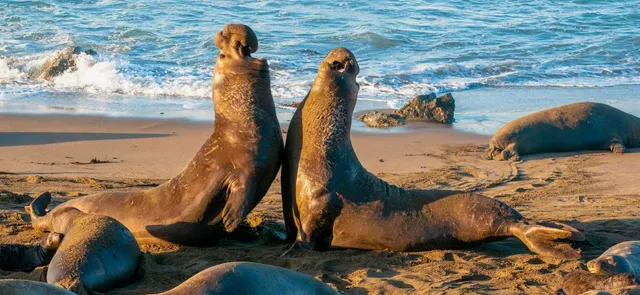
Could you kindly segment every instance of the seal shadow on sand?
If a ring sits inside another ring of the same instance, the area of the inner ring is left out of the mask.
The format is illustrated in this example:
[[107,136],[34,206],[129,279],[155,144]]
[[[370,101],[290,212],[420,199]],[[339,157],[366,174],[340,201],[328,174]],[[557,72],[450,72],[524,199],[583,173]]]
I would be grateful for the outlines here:
[[36,145],[83,141],[109,140],[124,139],[156,138],[163,137],[172,136],[172,134],[144,133],[98,133],[76,132],[0,132],[0,147]]
[[525,161],[545,159],[555,158],[570,157],[581,155],[594,154],[611,154],[615,156],[622,156],[625,154],[640,153],[640,148],[627,148],[623,154],[615,154],[610,151],[596,150],[586,150],[566,152],[543,153],[537,154],[533,154],[523,155],[522,158]]

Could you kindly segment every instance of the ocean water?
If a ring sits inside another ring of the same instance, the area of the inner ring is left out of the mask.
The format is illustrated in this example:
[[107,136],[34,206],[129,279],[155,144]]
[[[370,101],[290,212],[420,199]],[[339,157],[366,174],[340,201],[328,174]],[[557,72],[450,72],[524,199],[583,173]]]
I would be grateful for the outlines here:
[[[565,103],[586,100],[608,103],[640,116],[640,1],[606,1],[592,0],[558,1],[535,0],[529,1],[314,1],[308,0],[288,1],[74,0],[0,0],[0,112],[27,113],[59,112],[116,116],[165,117],[211,120],[211,74],[217,50],[212,35],[226,23],[244,23],[252,27],[260,39],[260,48],[254,56],[268,58],[271,69],[273,94],[277,104],[302,100],[309,89],[320,61],[331,48],[343,45],[354,52],[361,66],[358,109],[397,108],[413,96],[430,92],[453,92],[457,105],[455,128],[487,134],[495,131],[502,124],[527,113]],[[98,57],[81,56],[77,72],[65,73],[51,81],[28,80],[28,73],[68,45],[97,50]],[[292,109],[284,107],[277,109],[285,121]]]

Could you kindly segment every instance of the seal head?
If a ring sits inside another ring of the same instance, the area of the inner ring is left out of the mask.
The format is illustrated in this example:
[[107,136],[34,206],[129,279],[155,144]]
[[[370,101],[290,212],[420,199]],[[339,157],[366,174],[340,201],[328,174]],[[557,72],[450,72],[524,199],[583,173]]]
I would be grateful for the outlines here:
[[636,275],[633,267],[626,258],[619,255],[609,255],[605,256],[602,256],[596,259],[592,260],[587,263],[587,266],[590,272],[600,274],[611,275],[623,273],[627,273],[635,276]]
[[239,24],[229,24],[224,27],[222,31],[216,33],[214,38],[216,46],[221,50],[217,58],[214,73],[214,82],[219,79],[215,77],[220,74],[229,74],[233,73],[240,74],[246,74],[257,73],[261,75],[268,74],[268,66],[266,60],[253,58],[251,57],[251,53],[255,53],[258,48],[258,40],[255,34],[251,28],[245,25]]

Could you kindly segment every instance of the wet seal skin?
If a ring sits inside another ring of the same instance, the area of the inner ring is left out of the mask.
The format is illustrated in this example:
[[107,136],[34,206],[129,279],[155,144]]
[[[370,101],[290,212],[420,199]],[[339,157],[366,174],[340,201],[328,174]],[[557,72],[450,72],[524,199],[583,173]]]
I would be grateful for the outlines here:
[[133,234],[121,223],[110,217],[84,213],[74,207],[66,207],[51,211],[43,216],[36,216],[33,212],[44,212],[51,199],[50,193],[44,193],[37,198],[27,207],[27,211],[35,217],[32,223],[34,227],[45,231],[56,232],[64,234],[64,238],[50,262],[46,275],[46,281],[79,294],[89,294],[93,291],[103,292],[123,285],[131,281],[134,277],[142,254]]
[[5,244],[0,244],[0,269],[7,270],[30,272],[34,270],[36,267],[46,265],[50,262],[63,239],[63,234],[52,232],[47,235],[41,242],[39,245]]
[[264,295],[296,294],[303,295],[337,295],[338,293],[330,287],[308,275],[283,268],[269,265],[245,262],[232,262],[214,266],[200,272],[178,286],[166,292],[157,295],[207,294],[230,295],[241,294]]
[[579,254],[566,240],[583,241],[585,237],[575,229],[559,223],[541,224],[530,224],[516,211],[500,201],[477,194],[435,190],[409,190],[389,184],[366,170],[357,158],[350,139],[350,129],[359,86],[356,82],[359,66],[354,55],[344,47],[331,50],[321,64],[310,91],[293,116],[288,131],[282,175],[282,191],[284,216],[289,240],[295,239],[305,247],[320,250],[332,248],[351,248],[372,250],[413,251],[459,247],[477,242],[514,236],[521,240],[530,250],[541,255],[566,259],[578,259]]
[[276,176],[280,166],[283,149],[283,140],[270,87],[269,68],[266,60],[250,57],[258,49],[258,41],[254,32],[247,26],[239,24],[229,24],[215,35],[215,43],[220,49],[213,75],[213,100],[215,116],[214,129],[212,134],[180,174],[157,187],[146,190],[121,192],[106,192],[75,199],[59,205],[53,212],[68,207],[75,207],[83,212],[108,216],[114,218],[125,225],[141,244],[150,243],[160,244],[165,243],[203,246],[216,244],[226,233],[234,231],[246,216],[264,196]]
[[624,153],[627,147],[640,147],[640,118],[604,104],[588,102],[581,102],[561,106],[537,112],[517,119],[506,124],[491,138],[485,159],[506,160],[519,161],[522,155],[538,153],[577,151],[584,150],[610,150],[615,153]]

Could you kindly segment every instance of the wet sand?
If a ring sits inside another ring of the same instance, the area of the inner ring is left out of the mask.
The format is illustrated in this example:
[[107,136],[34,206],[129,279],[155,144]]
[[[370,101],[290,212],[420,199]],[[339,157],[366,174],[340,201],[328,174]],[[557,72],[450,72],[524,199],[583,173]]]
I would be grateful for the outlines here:
[[[479,159],[490,137],[459,132],[443,125],[422,125],[394,133],[353,133],[352,137],[355,149],[364,166],[384,179],[404,187],[455,189],[479,192],[506,202],[534,221],[555,220],[565,222],[585,232],[588,241],[574,245],[582,250],[583,258],[579,261],[564,261],[539,257],[531,253],[516,239],[487,243],[464,249],[401,253],[378,251],[342,250],[319,253],[295,248],[283,257],[279,256],[290,246],[264,236],[275,231],[283,231],[279,176],[263,200],[247,219],[248,227],[253,227],[259,237],[247,240],[229,239],[212,248],[143,245],[145,253],[140,273],[131,284],[106,294],[140,294],[169,290],[204,268],[228,261],[250,261],[271,264],[310,274],[346,294],[551,294],[558,288],[564,275],[572,270],[586,269],[584,262],[595,257],[612,245],[625,240],[640,239],[638,212],[637,168],[640,164],[640,149],[631,149],[627,154],[619,155],[599,151],[538,155],[526,157],[523,163],[488,161]],[[37,116],[0,114],[0,192],[0,218],[0,243],[38,243],[44,235],[32,229],[22,207],[41,192],[52,191],[55,205],[69,199],[104,190],[137,190],[157,185],[180,171],[210,134],[213,124],[172,120],[132,119],[58,115]],[[0,271],[1,278],[37,278],[37,270],[31,274]],[[90,163],[94,158],[102,163]]]

